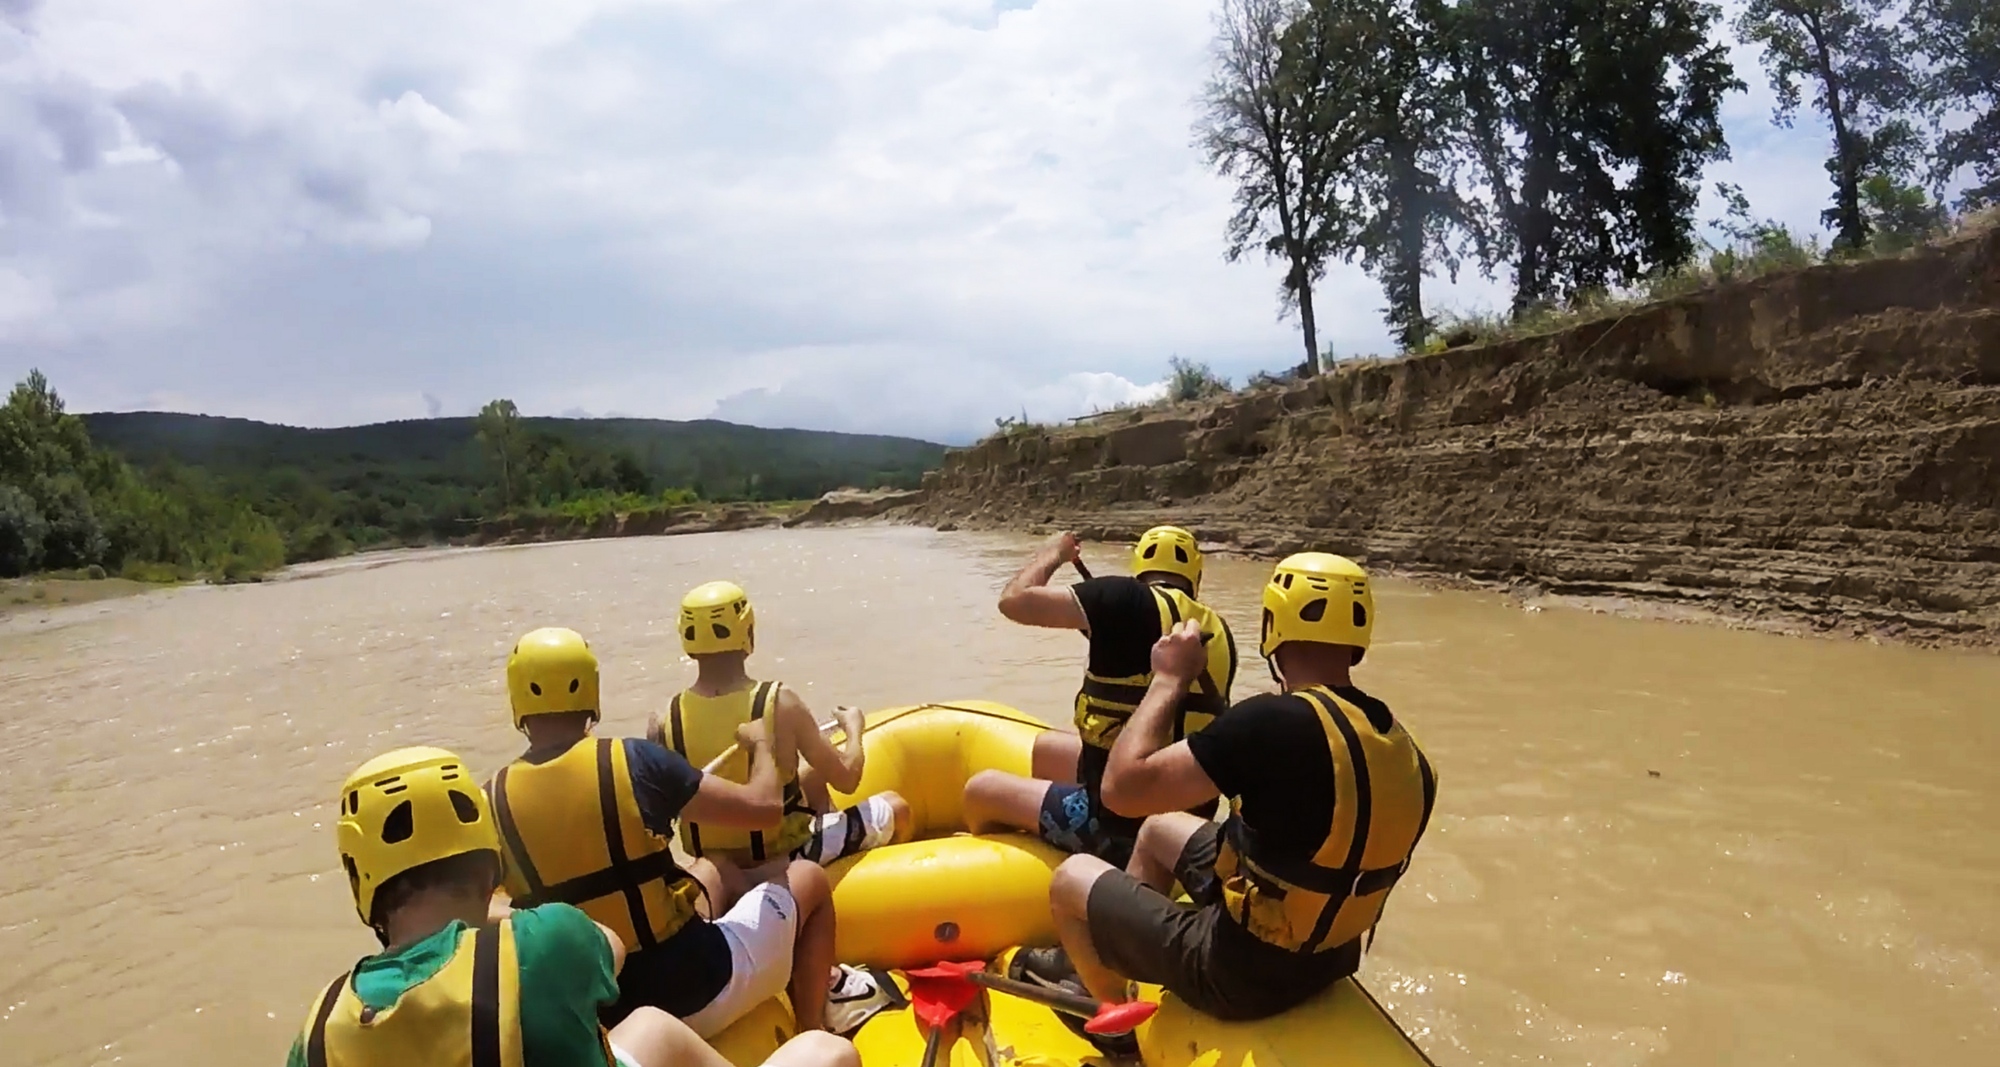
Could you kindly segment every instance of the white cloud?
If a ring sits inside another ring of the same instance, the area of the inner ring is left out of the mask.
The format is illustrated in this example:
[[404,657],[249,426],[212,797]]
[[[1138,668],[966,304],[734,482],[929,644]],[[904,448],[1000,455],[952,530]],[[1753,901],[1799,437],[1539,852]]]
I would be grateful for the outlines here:
[[[964,437],[1007,415],[1060,418],[1152,394],[1174,352],[1236,377],[1298,362],[1296,331],[1275,319],[1275,268],[1220,259],[1229,192],[1189,148],[1192,101],[1205,75],[1212,0],[518,0],[431,6],[371,0],[66,1],[58,6],[0,0],[0,373],[42,365],[78,409],[156,404],[319,425],[464,410],[506,394],[534,413],[580,410]],[[1741,181],[1759,210],[1811,225],[1825,196],[1815,133],[1772,131],[1755,93],[1731,105],[1737,159],[1711,177]],[[1323,338],[1344,353],[1381,348],[1380,293],[1357,270],[1335,269],[1318,290]],[[1434,291],[1435,303],[1494,302],[1501,287],[1478,280]]]

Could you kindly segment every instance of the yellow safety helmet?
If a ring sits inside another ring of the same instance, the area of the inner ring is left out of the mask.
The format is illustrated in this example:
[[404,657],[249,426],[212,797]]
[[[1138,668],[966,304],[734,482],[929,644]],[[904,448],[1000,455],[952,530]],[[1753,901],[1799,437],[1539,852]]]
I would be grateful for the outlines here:
[[1149,572],[1163,572],[1186,578],[1193,590],[1198,591],[1202,573],[1203,557],[1195,538],[1188,530],[1175,526],[1157,526],[1141,535],[1133,549],[1131,570],[1135,576]]
[[751,653],[754,649],[754,612],[744,590],[734,583],[726,581],[712,581],[698,586],[686,594],[681,603],[680,634],[684,650],[689,656],[733,652]]
[[595,722],[600,710],[598,661],[585,639],[575,631],[558,627],[546,627],[529,632],[518,641],[509,655],[506,670],[514,726],[519,729],[528,716],[573,712],[590,712]]
[[1350,646],[1356,649],[1355,662],[1370,645],[1375,611],[1366,570],[1347,558],[1323,552],[1304,552],[1287,557],[1278,564],[1262,593],[1262,619],[1261,654],[1267,658],[1283,643],[1298,641]]
[[375,925],[372,913],[377,892],[389,879],[426,864],[471,852],[490,851],[500,861],[500,842],[485,794],[458,755],[435,747],[408,747],[374,757],[351,773],[341,788],[337,843],[358,912],[364,923]]

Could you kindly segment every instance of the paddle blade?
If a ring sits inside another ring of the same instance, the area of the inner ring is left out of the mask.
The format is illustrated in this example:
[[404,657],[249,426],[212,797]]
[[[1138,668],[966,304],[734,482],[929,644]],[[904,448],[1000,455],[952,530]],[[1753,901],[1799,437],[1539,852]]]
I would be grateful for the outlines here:
[[978,997],[979,987],[965,977],[968,972],[981,969],[983,964],[976,962],[965,963],[943,962],[934,967],[906,970],[913,1010],[918,1019],[933,1030],[943,1027]]
[[1086,1032],[1097,1035],[1114,1035],[1130,1033],[1157,1011],[1157,1004],[1147,1001],[1129,1001],[1122,1003],[1104,1005],[1084,1026]]

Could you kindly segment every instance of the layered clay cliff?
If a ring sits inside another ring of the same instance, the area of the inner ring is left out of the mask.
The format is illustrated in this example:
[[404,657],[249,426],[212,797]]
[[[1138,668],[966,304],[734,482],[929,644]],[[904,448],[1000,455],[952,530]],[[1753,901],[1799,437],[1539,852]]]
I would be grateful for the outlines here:
[[1181,522],[1213,546],[1267,556],[1322,547],[1392,570],[1514,586],[1538,592],[1696,605],[1730,617],[1944,643],[2000,644],[2000,230],[1988,229],[1905,257],[1817,268],[1709,290],[1541,337],[1341,368],[1311,381],[1241,394],[1198,408],[1116,413],[1073,428],[1015,430],[949,455],[904,519],[971,527],[1069,526],[1090,537],[1127,538],[1155,522]]

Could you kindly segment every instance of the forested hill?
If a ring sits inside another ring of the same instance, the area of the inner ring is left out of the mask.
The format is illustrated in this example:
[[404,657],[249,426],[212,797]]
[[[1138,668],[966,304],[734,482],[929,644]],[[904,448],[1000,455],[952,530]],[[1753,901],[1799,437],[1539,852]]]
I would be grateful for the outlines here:
[[[335,487],[357,480],[482,485],[490,480],[474,418],[441,418],[326,429],[298,428],[235,418],[153,412],[82,414],[91,438],[142,469],[166,460],[201,469],[229,481],[255,479],[289,468],[310,481]],[[654,485],[684,487],[707,499],[801,499],[839,487],[916,486],[923,472],[939,464],[945,446],[908,438],[752,427],[712,420],[522,418],[524,431],[546,433],[583,447],[634,456]]]

